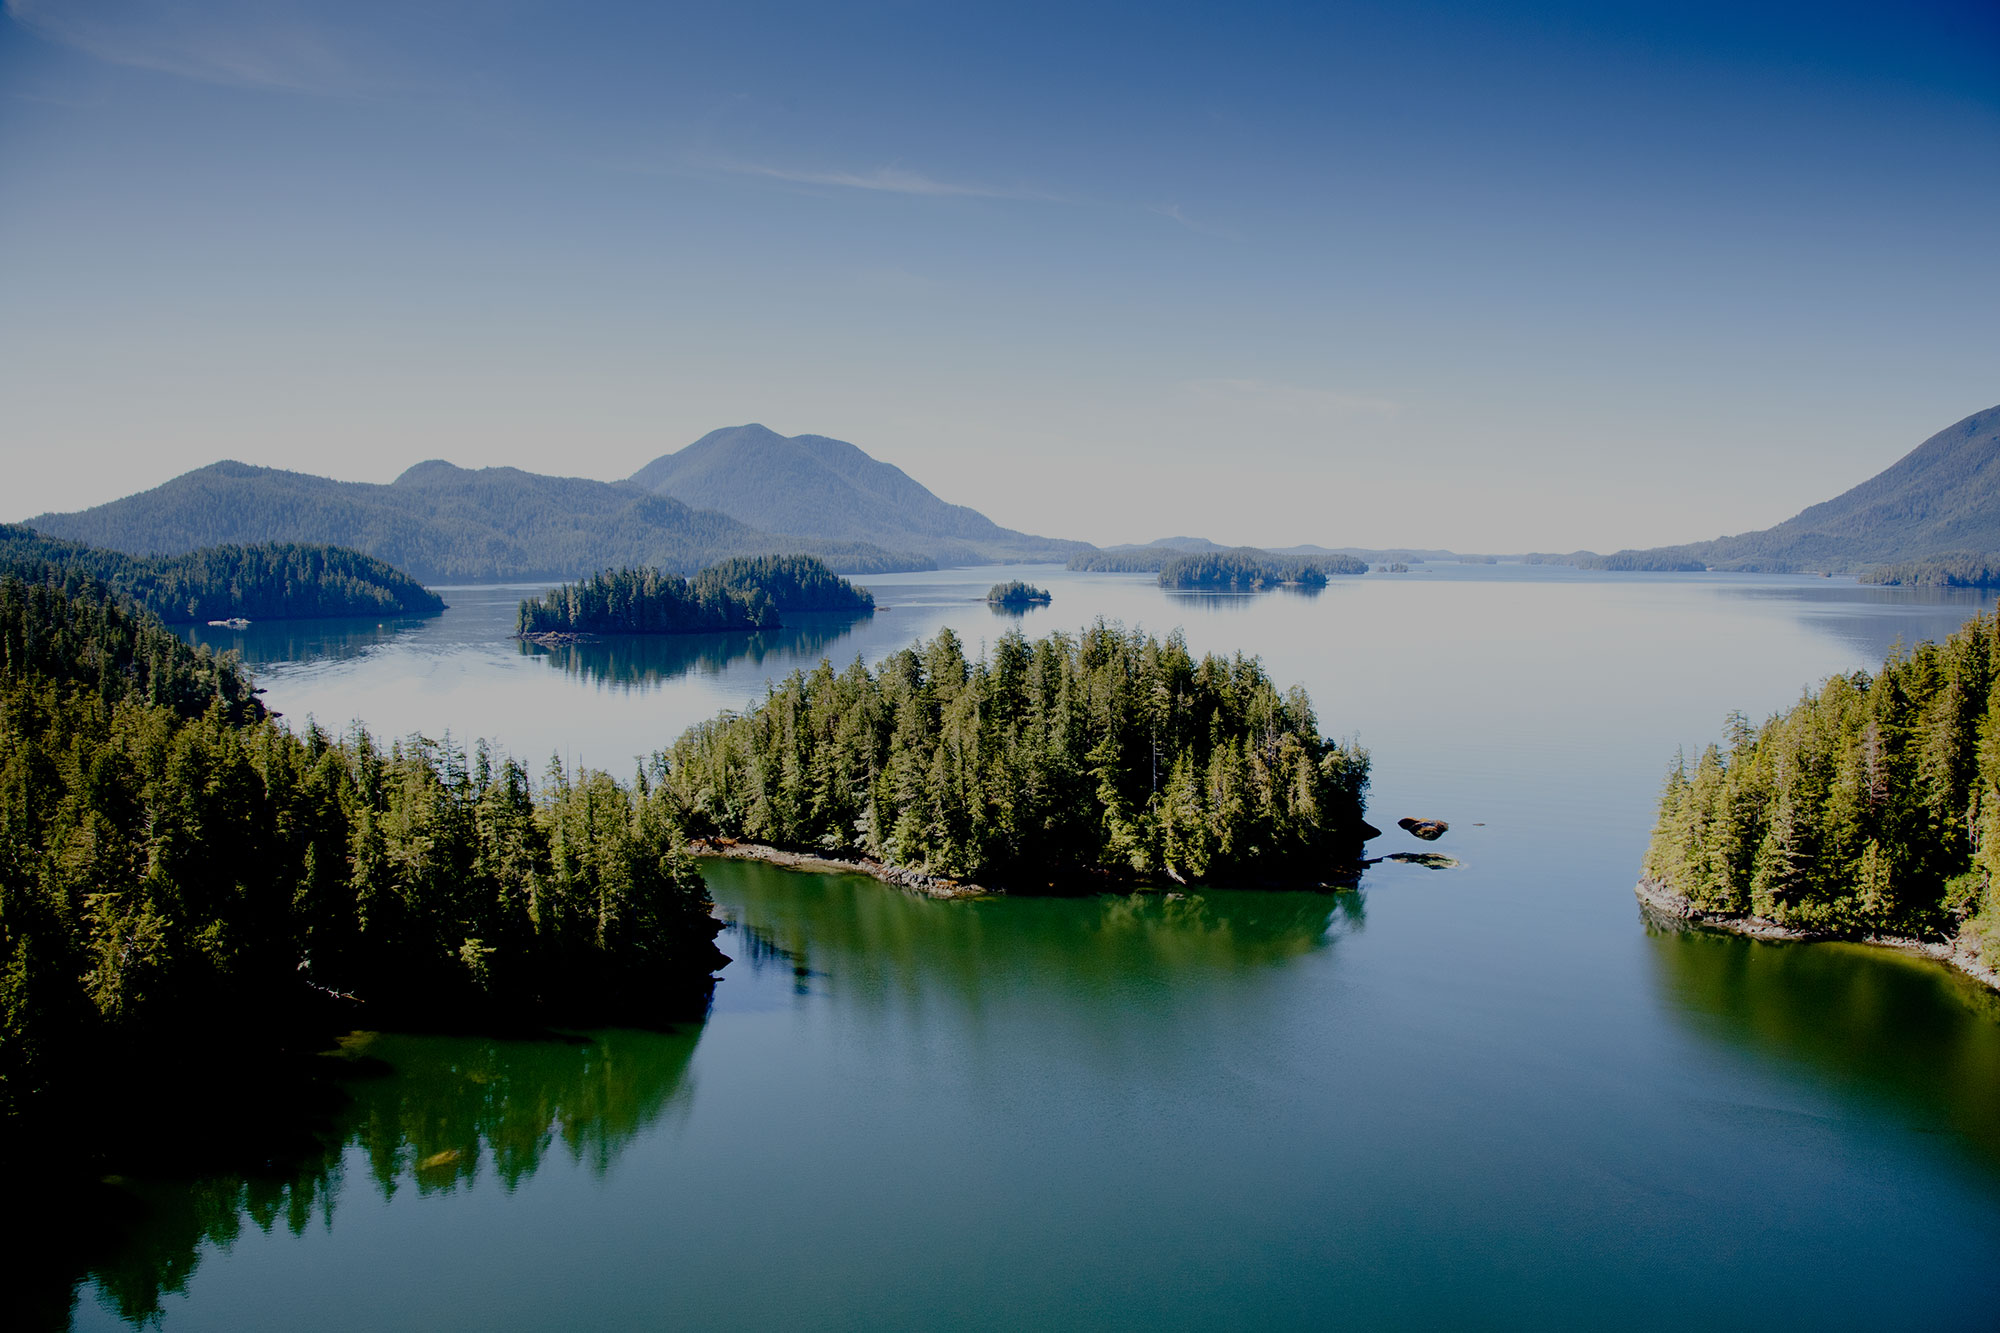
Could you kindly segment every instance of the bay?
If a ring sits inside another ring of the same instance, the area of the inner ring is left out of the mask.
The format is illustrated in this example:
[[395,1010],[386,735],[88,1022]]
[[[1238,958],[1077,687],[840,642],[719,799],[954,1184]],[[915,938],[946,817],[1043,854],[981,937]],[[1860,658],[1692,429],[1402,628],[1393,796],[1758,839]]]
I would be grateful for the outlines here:
[[[1425,849],[1392,827],[1402,814],[1445,818],[1454,870],[1382,863],[1349,894],[1197,893],[936,903],[858,878],[717,861],[706,865],[731,957],[707,1021],[672,1033],[596,1032],[543,1041],[385,1034],[350,1043],[363,1069],[316,1159],[238,1178],[137,1183],[150,1217],[126,1252],[96,1263],[73,1308],[74,1326],[250,1327],[1077,1327],[1888,1325],[1978,1321],[2000,1295],[2000,1010],[1986,992],[1936,966],[1860,947],[1774,945],[1649,930],[1630,895],[1666,763],[1717,736],[1731,708],[1762,718],[1829,673],[1874,667],[1893,641],[1942,637],[1989,599],[1807,577],[1612,575],[1502,563],[1337,580],[1319,595],[1175,596],[1144,577],[1016,567],[869,578],[882,609],[869,619],[799,617],[782,632],[540,650],[507,639],[521,588],[445,588],[452,609],[435,620],[191,631],[192,638],[242,651],[288,721],[490,741],[538,765],[548,757],[625,772],[693,721],[753,702],[768,679],[827,658],[871,661],[949,625],[975,651],[1009,629],[1074,631],[1097,616],[1185,634],[1193,650],[1259,654],[1280,684],[1305,684],[1328,734],[1355,735],[1374,752],[1375,851]],[[1052,589],[1054,603],[1013,616],[984,605],[987,585],[1018,576]]]

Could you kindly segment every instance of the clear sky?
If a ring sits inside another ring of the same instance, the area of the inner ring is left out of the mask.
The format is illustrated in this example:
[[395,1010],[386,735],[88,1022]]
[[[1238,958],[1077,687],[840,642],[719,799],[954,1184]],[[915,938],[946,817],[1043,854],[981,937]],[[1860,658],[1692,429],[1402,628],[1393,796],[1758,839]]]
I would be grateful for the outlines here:
[[557,4],[526,0],[6,0],[0,36],[0,519],[103,502],[221,458],[383,482],[425,457],[614,479],[718,426],[748,422],[845,438],[1009,526],[1106,543],[1188,532],[1241,542],[1614,550],[1763,527],[1867,477],[1938,429],[2000,400],[2000,5],[1640,3],[1131,4]]

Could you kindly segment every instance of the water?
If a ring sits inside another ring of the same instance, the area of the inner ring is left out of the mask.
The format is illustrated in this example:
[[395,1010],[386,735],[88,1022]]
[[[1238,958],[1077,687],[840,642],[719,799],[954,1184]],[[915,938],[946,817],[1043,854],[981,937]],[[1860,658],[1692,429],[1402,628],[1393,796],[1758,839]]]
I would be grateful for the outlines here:
[[[245,654],[288,719],[496,739],[514,753],[623,770],[693,720],[753,701],[766,679],[825,656],[871,660],[949,624],[973,647],[1018,623],[1032,635],[1106,616],[1186,635],[1194,650],[1258,652],[1280,682],[1306,684],[1329,734],[1357,734],[1375,753],[1374,823],[1409,814],[1448,818],[1453,871],[1383,863],[1348,895],[1239,893],[934,903],[861,879],[722,862],[707,867],[731,956],[706,1023],[674,1033],[587,1033],[545,1042],[387,1035],[355,1042],[358,1077],[319,1157],[260,1178],[140,1183],[150,1221],[79,1293],[78,1328],[152,1315],[165,1327],[1116,1327],[1980,1324],[2000,1300],[2000,1003],[1943,968],[1876,951],[1649,932],[1630,894],[1664,765],[1717,734],[1728,709],[1766,715],[1827,674],[1875,664],[1893,640],[1943,636],[1985,602],[1970,594],[1871,589],[1820,578],[1595,575],[1503,564],[1338,581],[1318,596],[1170,597],[1144,577],[980,569],[876,578],[877,616],[799,624],[774,634],[538,651],[504,639],[520,589],[446,589],[453,610],[434,621],[194,632]],[[1053,606],[1002,617],[978,600],[990,583],[1014,576],[1052,588]],[[1392,828],[1377,850],[1423,848]]]

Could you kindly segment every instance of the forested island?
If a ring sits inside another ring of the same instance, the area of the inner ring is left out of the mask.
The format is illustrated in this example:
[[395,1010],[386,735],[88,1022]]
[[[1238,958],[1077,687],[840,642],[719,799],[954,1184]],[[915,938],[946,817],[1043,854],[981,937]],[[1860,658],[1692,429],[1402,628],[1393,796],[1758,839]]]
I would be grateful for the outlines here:
[[359,729],[339,739],[313,726],[296,735],[274,723],[235,664],[189,645],[101,584],[36,582],[0,577],[0,1104],[9,1115],[62,1102],[104,1115],[197,1054],[188,1049],[227,1015],[229,1060],[279,1044],[300,1025],[644,1019],[702,1005],[720,962],[706,887],[683,847],[676,806],[656,783],[552,767],[537,787],[517,762],[414,737],[385,748]]
[[1325,587],[1329,575],[1359,575],[1368,573],[1368,563],[1347,555],[1281,557],[1253,548],[1239,548],[1234,550],[1186,554],[1167,560],[1160,566],[1159,581],[1162,587],[1180,589],[1212,589],[1236,591],[1255,591],[1285,585]]
[[1162,640],[1100,621],[1077,635],[1003,635],[988,658],[970,662],[950,629],[869,669],[858,661],[839,673],[825,660],[810,675],[795,671],[748,714],[726,714],[692,728],[658,759],[662,790],[690,835],[741,839],[809,853],[866,858],[933,876],[1032,890],[1176,879],[1189,882],[1318,884],[1352,878],[1370,829],[1363,818],[1370,759],[1360,746],[1322,738],[1310,701],[1297,687],[1281,694],[1254,658],[1192,657],[1178,634]]
[[993,585],[986,597],[988,603],[996,606],[1016,608],[1051,604],[1052,596],[1048,591],[1027,582],[1016,580]]
[[44,536],[24,526],[0,524],[0,573],[12,573],[30,582],[95,581],[171,624],[215,620],[427,615],[444,610],[443,600],[410,577],[371,556],[340,547],[295,543],[215,546],[164,558],[146,558]]
[[782,555],[734,558],[700,570],[693,579],[652,568],[608,570],[521,603],[517,616],[518,637],[631,634],[681,634],[778,628],[783,612],[840,612],[859,615],[873,612],[873,595],[832,572],[822,561],[812,556]]
[[2000,743],[2000,619],[1978,615],[1945,642],[1893,651],[1879,672],[1837,676],[1759,728],[1734,714],[1725,745],[1709,745],[1692,767],[1677,762],[1666,780],[1640,893],[1686,914],[1756,931],[1761,921],[1786,932],[1854,938],[1899,937],[1949,948],[1961,966],[1992,979],[1993,960],[2000,957]]

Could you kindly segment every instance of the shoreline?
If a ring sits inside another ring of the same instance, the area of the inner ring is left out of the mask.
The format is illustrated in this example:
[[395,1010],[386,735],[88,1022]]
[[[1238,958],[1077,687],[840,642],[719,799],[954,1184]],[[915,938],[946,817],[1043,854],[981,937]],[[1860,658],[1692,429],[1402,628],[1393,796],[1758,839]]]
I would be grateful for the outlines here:
[[1852,936],[1797,929],[1765,918],[1747,915],[1735,916],[1698,909],[1662,881],[1643,876],[1633,890],[1645,914],[1666,919],[1663,923],[1681,929],[1709,929],[1769,942],[1839,942],[1856,943],[1922,957],[1945,965],[2000,993],[2000,971],[1972,950],[1963,947],[1956,941],[1930,941],[1910,937],[1872,934]]
[[691,855],[759,861],[788,868],[817,872],[857,874],[934,899],[946,900],[1000,896],[1001,891],[976,884],[929,875],[865,857],[843,858],[792,851],[767,844],[724,838],[697,838],[686,844]]

